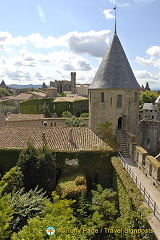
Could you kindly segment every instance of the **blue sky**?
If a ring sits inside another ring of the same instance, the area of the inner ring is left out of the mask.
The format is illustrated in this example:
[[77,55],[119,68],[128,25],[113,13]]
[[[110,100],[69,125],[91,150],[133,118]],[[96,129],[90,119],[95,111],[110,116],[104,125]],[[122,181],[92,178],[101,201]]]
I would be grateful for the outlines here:
[[120,40],[125,51],[131,66],[140,85],[144,85],[149,82],[151,89],[160,89],[160,13],[159,15],[160,4],[160,0],[83,0],[79,1],[67,0],[4,0],[0,0],[0,55],[1,59],[0,64],[0,81],[4,80],[6,84],[10,84],[14,83],[19,84],[41,84],[44,82],[49,85],[50,81],[56,80],[70,79],[70,71],[77,72],[77,83],[91,83],[95,75],[97,69],[113,36],[114,30],[114,4],[117,3],[117,32]]

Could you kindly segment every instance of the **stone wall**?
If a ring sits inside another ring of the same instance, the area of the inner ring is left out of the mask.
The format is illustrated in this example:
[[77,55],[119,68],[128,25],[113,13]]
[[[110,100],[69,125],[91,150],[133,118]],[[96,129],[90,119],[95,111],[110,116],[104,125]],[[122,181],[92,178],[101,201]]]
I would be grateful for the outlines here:
[[97,133],[97,125],[101,123],[105,123],[107,121],[111,122],[113,127],[113,131],[115,135],[116,134],[116,130],[119,129],[124,129],[128,131],[130,131],[135,134],[137,133],[137,129],[139,118],[139,90],[129,89],[89,89],[89,126],[93,132]]
[[160,162],[154,157],[150,155],[149,154],[144,148],[137,144],[135,140],[136,138],[137,137],[128,132],[126,132],[126,142],[129,147],[128,146],[129,152],[129,154],[132,159],[134,159],[134,161],[139,169],[143,172],[146,177],[152,180],[153,185],[156,187],[160,190]]
[[[35,119],[30,120],[14,121],[6,121],[6,125],[10,127],[42,127],[44,126],[44,122],[48,122],[47,123],[46,127],[65,127],[65,122],[67,118],[46,118],[42,119],[43,118],[39,119],[33,120]],[[83,118],[84,122],[88,125],[89,118]]]
[[142,120],[144,121],[140,121],[139,126],[137,142],[138,144],[147,150],[150,155],[156,156],[159,154],[160,150],[160,121],[152,121]]

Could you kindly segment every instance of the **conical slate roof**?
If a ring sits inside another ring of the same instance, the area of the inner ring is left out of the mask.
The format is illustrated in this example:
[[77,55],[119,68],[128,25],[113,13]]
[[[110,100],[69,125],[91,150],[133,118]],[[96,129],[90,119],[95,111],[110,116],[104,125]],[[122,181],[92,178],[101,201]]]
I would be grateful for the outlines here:
[[113,39],[103,59],[95,76],[93,80],[93,81],[89,87],[89,89],[140,89],[140,87],[134,75],[127,58],[116,32],[115,31],[113,38]]

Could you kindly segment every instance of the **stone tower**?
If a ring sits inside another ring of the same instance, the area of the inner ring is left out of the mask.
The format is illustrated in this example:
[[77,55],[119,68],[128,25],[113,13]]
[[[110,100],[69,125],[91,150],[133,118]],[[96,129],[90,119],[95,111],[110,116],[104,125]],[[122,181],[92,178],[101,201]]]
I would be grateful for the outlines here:
[[71,72],[71,90],[72,94],[76,94],[76,72]]
[[89,87],[89,127],[95,132],[97,132],[97,125],[101,123],[105,123],[107,121],[112,122],[114,135],[118,129],[122,129],[127,130],[137,135],[137,130],[139,119],[139,101],[140,87],[134,75],[124,51],[119,39],[115,30],[113,38],[94,78],[93,81]]

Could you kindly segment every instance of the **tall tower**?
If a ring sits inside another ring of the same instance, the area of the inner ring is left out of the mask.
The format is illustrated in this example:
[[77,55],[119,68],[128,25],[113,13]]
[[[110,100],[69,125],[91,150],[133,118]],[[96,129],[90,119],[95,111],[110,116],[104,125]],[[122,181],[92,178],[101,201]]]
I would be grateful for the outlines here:
[[139,119],[139,101],[140,87],[134,75],[124,51],[116,32],[116,24],[113,38],[104,57],[94,78],[89,88],[89,127],[95,132],[97,132],[97,125],[101,123],[105,123],[107,121],[112,122],[114,134],[116,134],[116,129],[124,129],[129,131],[133,133],[133,134],[137,134],[137,130]]
[[72,94],[75,94],[76,92],[76,72],[71,72],[71,90]]

